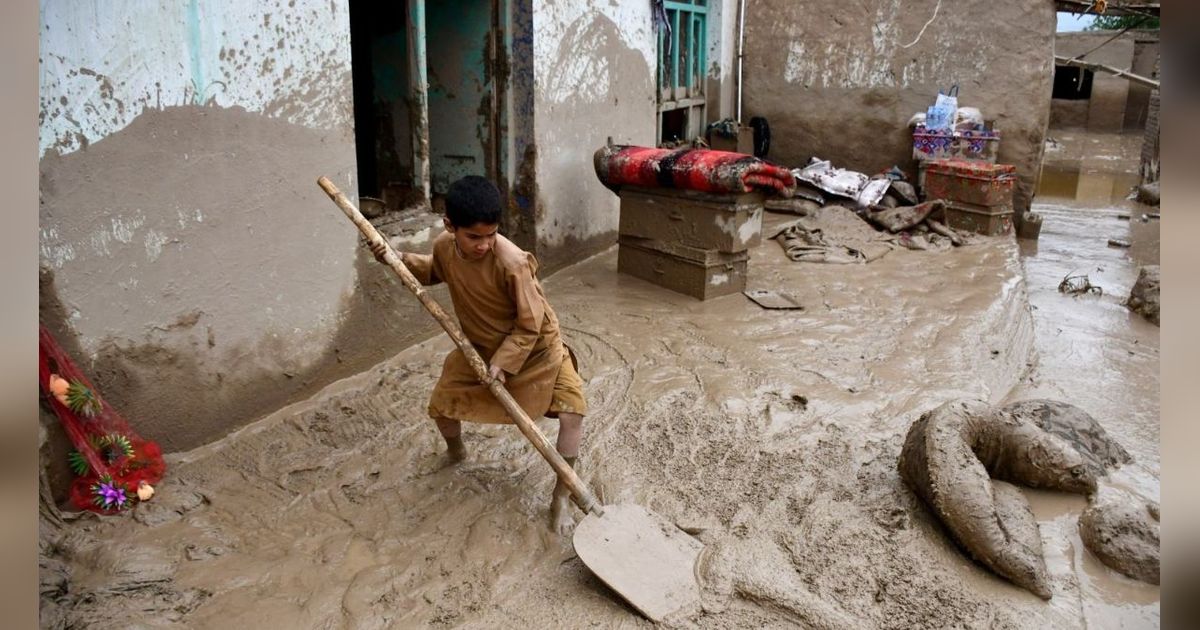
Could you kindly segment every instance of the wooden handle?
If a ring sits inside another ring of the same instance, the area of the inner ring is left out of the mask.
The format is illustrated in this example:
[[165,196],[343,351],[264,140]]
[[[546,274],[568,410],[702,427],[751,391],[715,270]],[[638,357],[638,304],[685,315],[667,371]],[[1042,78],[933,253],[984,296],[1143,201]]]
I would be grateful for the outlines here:
[[378,231],[328,178],[322,176],[316,182],[356,226],[370,245],[383,245],[385,249],[384,261],[400,278],[402,282],[417,298],[438,322],[462,352],[481,383],[485,384],[515,422],[520,430],[547,461],[570,490],[574,501],[584,512],[603,516],[603,508],[596,498],[500,382],[491,378],[485,363],[463,333],[457,322],[449,316],[406,267],[400,258]]

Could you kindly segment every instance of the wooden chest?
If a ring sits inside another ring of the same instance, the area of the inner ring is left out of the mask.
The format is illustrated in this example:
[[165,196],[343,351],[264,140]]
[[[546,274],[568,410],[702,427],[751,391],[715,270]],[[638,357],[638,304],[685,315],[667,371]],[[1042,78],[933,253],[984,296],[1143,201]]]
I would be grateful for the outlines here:
[[740,293],[745,289],[749,254],[745,252],[729,253],[621,235],[619,239],[618,262],[618,271],[647,281],[671,290],[703,300],[733,293]]
[[625,187],[620,192],[620,206],[619,235],[729,253],[743,252],[761,243],[762,229],[763,197],[757,192],[738,195],[714,195],[690,191]]
[[1013,230],[1013,205],[984,206],[956,201],[947,201],[944,209],[946,222],[949,227],[957,229],[970,231],[984,235],[991,236],[1011,234]]

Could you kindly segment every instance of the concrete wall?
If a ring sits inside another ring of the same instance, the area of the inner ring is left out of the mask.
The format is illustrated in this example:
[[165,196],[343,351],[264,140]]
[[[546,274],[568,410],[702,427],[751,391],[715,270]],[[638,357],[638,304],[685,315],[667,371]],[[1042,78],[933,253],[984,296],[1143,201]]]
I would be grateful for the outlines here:
[[[1056,35],[1054,47],[1056,55],[1070,57],[1087,53],[1086,60],[1122,69],[1130,68],[1133,60],[1134,44],[1132,37],[1119,38],[1091,51],[1117,33],[1103,31],[1060,33]],[[1129,96],[1129,82],[1125,79],[1100,71],[1094,73],[1086,123],[1087,128],[1094,131],[1119,132],[1124,128],[1126,103]],[[1062,102],[1054,98],[1053,108],[1062,108]],[[1067,117],[1073,123],[1075,118]]]
[[738,0],[709,0],[707,65],[706,106],[706,116],[709,123],[726,118],[736,118],[736,88],[737,12]]
[[538,257],[551,268],[577,260],[615,243],[618,214],[618,198],[598,182],[592,166],[592,154],[611,136],[615,142],[654,146],[655,116],[654,74],[657,63],[650,2],[613,3],[606,0],[536,0],[532,3],[534,95],[537,196],[535,214]]
[[[1160,54],[1159,32],[1155,31],[1131,31],[1134,35],[1134,49],[1131,72],[1145,77],[1157,78],[1157,65]],[[1146,126],[1150,102],[1151,88],[1140,84],[1130,83],[1125,111],[1124,130],[1141,130]]]
[[833,160],[835,165],[871,173],[899,164],[915,177],[907,119],[931,105],[939,89],[960,84],[960,105],[980,107],[1002,132],[999,161],[1016,165],[1022,181],[1016,196],[1018,211],[1027,207],[1035,187],[1049,115],[1053,43],[1056,20],[1053,3],[1040,0],[993,2],[982,0],[881,0],[848,4],[837,0],[747,0],[744,117],[765,116],[773,129],[770,158],[786,165],[801,165],[814,155]]
[[1090,105],[1090,101],[1085,99],[1076,100],[1068,99],[1052,99],[1051,104],[1050,127],[1056,129],[1087,128],[1087,124]]
[[41,318],[139,432],[171,451],[199,445],[359,368],[434,330],[357,242],[357,233],[314,184],[324,174],[352,195],[356,190],[347,3],[322,0],[269,0],[259,3],[218,0],[101,2],[97,0],[47,0],[41,3],[40,209]]
[[[618,198],[598,183],[592,165],[592,154],[611,136],[614,142],[651,146],[655,145],[657,52],[650,2],[609,2],[605,0],[531,0],[533,76],[534,141],[513,152],[515,187],[529,193],[531,187],[520,184],[531,163],[536,164],[535,206],[529,215],[536,228],[536,246],[539,257],[550,269],[578,260],[615,243],[618,214]],[[736,0],[709,0],[706,98],[708,122],[734,115]],[[519,83],[520,40],[513,49],[514,83]]]

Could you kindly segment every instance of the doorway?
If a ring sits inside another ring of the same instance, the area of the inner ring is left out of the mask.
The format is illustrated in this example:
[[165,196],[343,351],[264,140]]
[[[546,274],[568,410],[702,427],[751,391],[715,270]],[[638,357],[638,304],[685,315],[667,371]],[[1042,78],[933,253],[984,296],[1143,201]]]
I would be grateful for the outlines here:
[[505,189],[500,179],[501,107],[504,86],[497,83],[503,37],[500,20],[503,0],[465,0],[453,3],[416,1],[383,3],[350,0],[350,19],[355,128],[359,195],[381,199],[386,213],[416,206],[435,207],[452,182],[465,175],[483,175]]

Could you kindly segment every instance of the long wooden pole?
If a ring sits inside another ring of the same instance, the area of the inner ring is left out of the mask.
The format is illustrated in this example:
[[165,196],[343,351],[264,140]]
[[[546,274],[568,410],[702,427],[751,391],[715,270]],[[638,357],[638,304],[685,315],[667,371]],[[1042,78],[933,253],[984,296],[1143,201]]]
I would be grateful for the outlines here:
[[372,246],[384,245],[385,250],[384,261],[399,277],[404,286],[412,292],[427,310],[438,322],[462,352],[478,378],[497,399],[525,436],[547,461],[570,490],[574,501],[584,512],[602,516],[603,508],[592,492],[587,487],[501,383],[489,376],[487,366],[463,333],[457,322],[449,316],[431,294],[421,285],[378,231],[328,178],[321,176],[317,183],[354,224]]
[[1060,65],[1074,66],[1087,69],[1104,71],[1126,79],[1134,83],[1140,84],[1157,90],[1161,86],[1159,81],[1141,76],[1136,74],[1113,67],[1102,64],[1056,55],[1054,60]]

